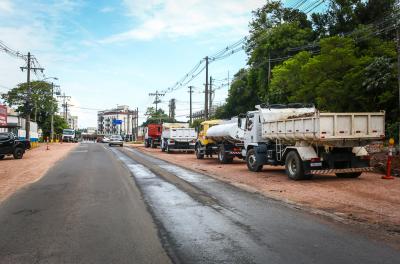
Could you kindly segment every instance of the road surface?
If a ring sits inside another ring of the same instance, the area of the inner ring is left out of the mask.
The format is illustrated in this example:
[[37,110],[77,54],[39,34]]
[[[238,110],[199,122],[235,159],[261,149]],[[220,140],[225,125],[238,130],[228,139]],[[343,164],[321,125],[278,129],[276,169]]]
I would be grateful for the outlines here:
[[400,258],[400,252],[380,242],[376,242],[344,226],[301,211],[257,194],[246,192],[198,173],[193,172],[149,156],[130,148],[110,147],[100,144],[81,144],[78,148],[51,170],[39,181],[17,193],[0,205],[0,263],[291,263],[396,263]]

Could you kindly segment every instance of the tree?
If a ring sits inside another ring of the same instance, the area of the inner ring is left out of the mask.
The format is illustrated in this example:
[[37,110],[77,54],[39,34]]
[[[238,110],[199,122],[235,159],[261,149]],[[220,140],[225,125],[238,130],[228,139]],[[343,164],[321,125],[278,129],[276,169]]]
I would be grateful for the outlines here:
[[[63,129],[67,129],[69,127],[68,124],[64,118],[58,115],[54,115],[54,131],[55,135],[61,135],[63,130]],[[51,126],[50,119],[51,118],[47,118],[45,122],[43,124],[41,128],[42,128],[44,138],[45,137],[50,137]]]
[[24,115],[30,112],[31,118],[37,122],[41,129],[48,118],[49,120],[51,113],[58,111],[57,110],[57,102],[52,95],[51,84],[41,81],[32,81],[31,84],[31,96],[29,101],[32,103],[29,106],[26,104],[28,93],[27,94],[28,88],[27,83],[23,83],[19,84],[8,92],[2,95],[2,99],[4,99],[7,104],[12,107],[16,107],[16,110]]
[[146,111],[147,120],[144,122],[143,122],[142,126],[146,126],[149,124],[157,124],[165,122],[175,122],[176,120],[169,118],[169,117],[161,108],[157,109],[157,112],[156,112],[154,107],[148,107]]

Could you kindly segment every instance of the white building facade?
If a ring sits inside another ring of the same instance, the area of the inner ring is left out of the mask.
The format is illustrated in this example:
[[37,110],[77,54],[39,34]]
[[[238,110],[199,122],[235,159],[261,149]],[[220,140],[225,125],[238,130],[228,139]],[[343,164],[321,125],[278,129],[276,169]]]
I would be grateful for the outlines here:
[[101,135],[111,135],[118,134],[127,138],[132,139],[136,138],[137,131],[138,115],[138,110],[130,110],[129,107],[130,106],[122,105],[114,109],[106,110],[98,112],[98,126],[97,133]]

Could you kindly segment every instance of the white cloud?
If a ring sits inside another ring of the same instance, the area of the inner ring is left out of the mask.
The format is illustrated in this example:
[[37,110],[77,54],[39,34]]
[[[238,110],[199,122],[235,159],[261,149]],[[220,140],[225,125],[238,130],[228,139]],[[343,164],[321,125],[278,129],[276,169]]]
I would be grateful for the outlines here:
[[225,0],[213,1],[191,0],[124,0],[124,4],[128,7],[128,15],[133,17],[139,24],[128,31],[113,35],[103,40],[102,43],[111,43],[125,41],[133,39],[144,40],[150,40],[159,37],[165,36],[173,38],[183,36],[195,36],[196,34],[213,32],[215,34],[221,32],[225,33],[232,31],[237,37],[248,32],[247,26],[252,10],[262,6],[264,2],[263,0],[250,0],[246,1],[238,0]]
[[12,6],[11,0],[0,0],[0,13],[12,13],[13,9],[13,4]]
[[114,11],[115,9],[115,8],[108,6],[104,7],[99,10],[101,13],[110,13]]

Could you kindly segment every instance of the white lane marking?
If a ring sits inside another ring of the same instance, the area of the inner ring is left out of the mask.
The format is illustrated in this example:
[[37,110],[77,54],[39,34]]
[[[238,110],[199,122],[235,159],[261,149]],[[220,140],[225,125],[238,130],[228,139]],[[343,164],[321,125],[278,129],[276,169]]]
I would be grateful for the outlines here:
[[187,170],[175,165],[158,165],[162,168],[185,180],[189,182],[215,182],[215,180],[199,173],[193,172],[189,170]]
[[75,150],[77,151],[72,151],[70,152],[77,153],[81,153],[88,152],[88,150]]

